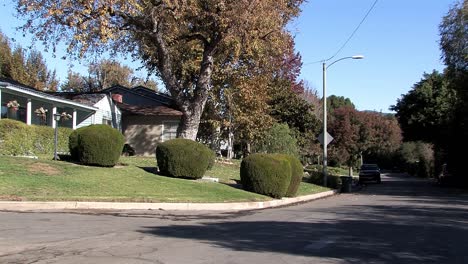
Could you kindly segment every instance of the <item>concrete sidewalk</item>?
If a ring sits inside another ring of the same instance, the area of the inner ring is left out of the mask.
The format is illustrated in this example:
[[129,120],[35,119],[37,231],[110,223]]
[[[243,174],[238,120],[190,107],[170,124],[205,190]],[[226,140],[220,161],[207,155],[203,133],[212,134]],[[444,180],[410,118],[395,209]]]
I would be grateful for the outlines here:
[[13,201],[0,201],[0,211],[27,211],[50,210],[78,210],[89,209],[112,210],[181,210],[194,211],[198,210],[203,211],[240,211],[249,210],[270,208],[294,204],[323,198],[337,194],[338,190],[333,190],[315,194],[291,198],[284,198],[276,200],[257,202],[214,203],[147,203],[103,202],[57,202]]

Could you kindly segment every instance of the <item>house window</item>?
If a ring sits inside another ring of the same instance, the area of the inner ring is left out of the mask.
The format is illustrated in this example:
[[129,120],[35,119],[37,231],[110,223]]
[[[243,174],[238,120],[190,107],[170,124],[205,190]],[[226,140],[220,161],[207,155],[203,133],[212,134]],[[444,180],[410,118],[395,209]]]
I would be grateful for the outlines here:
[[163,125],[163,136],[162,140],[165,141],[173,139],[175,139],[177,135],[178,122],[164,122]]

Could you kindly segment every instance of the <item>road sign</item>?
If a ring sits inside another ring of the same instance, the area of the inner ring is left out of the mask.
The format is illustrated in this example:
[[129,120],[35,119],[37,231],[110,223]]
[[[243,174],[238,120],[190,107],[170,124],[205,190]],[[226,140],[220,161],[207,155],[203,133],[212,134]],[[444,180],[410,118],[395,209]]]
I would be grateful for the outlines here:
[[[319,142],[323,145],[324,143],[324,136],[323,131],[318,137]],[[327,132],[326,131],[327,135],[327,140],[326,145],[328,145],[333,139],[333,137]]]

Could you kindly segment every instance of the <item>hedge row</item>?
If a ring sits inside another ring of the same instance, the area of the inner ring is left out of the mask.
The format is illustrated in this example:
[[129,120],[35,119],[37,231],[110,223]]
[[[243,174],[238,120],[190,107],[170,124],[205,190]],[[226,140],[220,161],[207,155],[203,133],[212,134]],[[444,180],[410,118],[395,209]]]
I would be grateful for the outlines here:
[[242,161],[240,171],[241,182],[244,189],[248,191],[270,196],[276,198],[280,198],[284,196],[295,196],[302,180],[303,172],[302,166],[299,160],[293,156],[281,154],[253,154],[250,155]]
[[[0,155],[23,155],[54,154],[54,134],[55,132],[53,128],[45,126],[27,125],[24,123],[19,121],[8,119],[0,119]],[[69,128],[65,128],[59,127],[58,132],[58,151],[68,151],[68,139],[73,130]]]

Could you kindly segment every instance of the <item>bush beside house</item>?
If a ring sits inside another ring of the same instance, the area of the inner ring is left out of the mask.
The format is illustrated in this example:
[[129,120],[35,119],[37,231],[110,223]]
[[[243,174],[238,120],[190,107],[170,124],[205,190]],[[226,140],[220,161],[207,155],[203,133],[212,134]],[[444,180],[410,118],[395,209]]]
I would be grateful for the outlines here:
[[170,140],[159,144],[156,149],[156,157],[160,173],[167,176],[194,179],[199,179],[203,177],[207,169],[213,166],[215,157],[214,152],[202,144],[188,139],[177,138],[177,139]]
[[[53,155],[54,151],[54,129],[50,127],[33,125],[29,126],[22,122],[10,119],[0,119],[0,155],[26,155],[49,154]],[[58,127],[58,151],[66,151],[67,149],[69,135],[72,133],[72,129],[68,128]]]
[[70,136],[69,143],[70,151],[72,158],[86,165],[93,165],[107,167],[111,167],[115,166],[119,159],[125,142],[124,136],[117,130],[107,125],[91,125],[75,130]]

